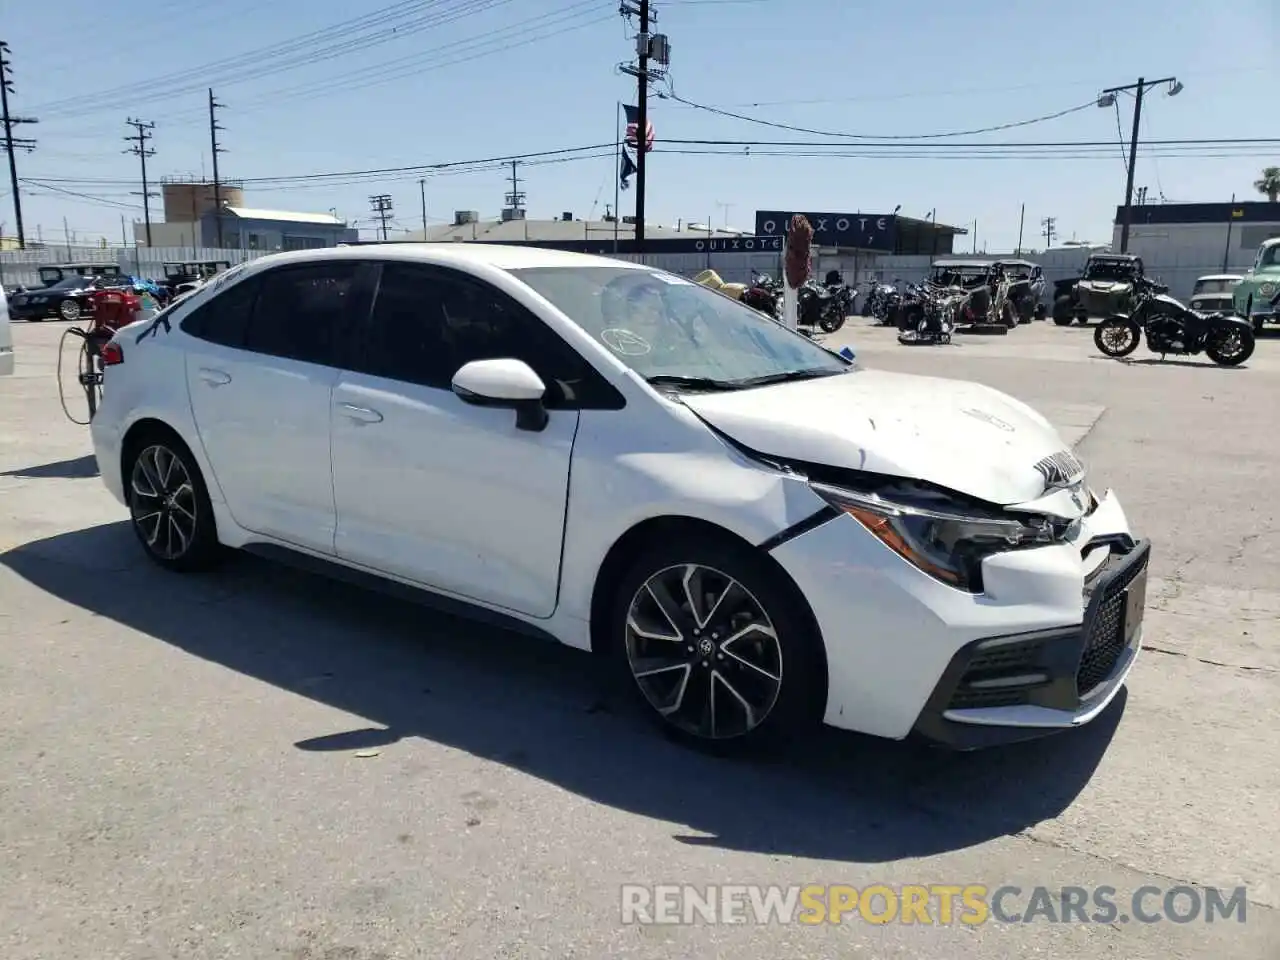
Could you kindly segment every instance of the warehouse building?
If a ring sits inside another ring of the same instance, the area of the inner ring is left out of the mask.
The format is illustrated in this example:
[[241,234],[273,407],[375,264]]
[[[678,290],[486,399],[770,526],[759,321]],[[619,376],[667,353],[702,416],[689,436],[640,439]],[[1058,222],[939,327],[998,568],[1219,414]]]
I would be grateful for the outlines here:
[[[633,219],[579,220],[569,211],[556,220],[531,220],[522,209],[506,209],[497,220],[482,220],[475,211],[457,211],[451,223],[410,232],[405,239],[432,242],[486,242],[533,246],[641,260],[647,264],[689,276],[708,268],[716,270],[727,282],[748,282],[753,272],[776,275],[780,272],[784,233],[794,213],[774,210],[757,211],[753,232],[710,227],[704,223],[666,225],[646,222],[644,254],[637,252]],[[967,232],[960,228],[889,214],[804,212],[814,229],[815,271],[820,277],[835,269],[848,281],[874,274],[878,258],[912,254],[941,255],[952,253],[955,236]]]
[[[1129,252],[1142,257],[1150,274],[1155,269],[1174,295],[1184,298],[1188,296],[1196,277],[1216,273],[1245,273],[1253,263],[1260,244],[1267,239],[1280,236],[1280,203],[1260,202],[1225,203],[1145,204],[1132,207]],[[1119,250],[1123,208],[1117,208],[1114,231],[1114,248]]]

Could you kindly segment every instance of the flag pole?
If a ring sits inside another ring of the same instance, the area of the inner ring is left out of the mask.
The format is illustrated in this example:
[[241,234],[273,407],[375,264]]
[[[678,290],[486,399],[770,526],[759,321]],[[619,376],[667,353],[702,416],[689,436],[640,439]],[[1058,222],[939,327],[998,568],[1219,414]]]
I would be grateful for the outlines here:
[[616,100],[615,109],[615,158],[614,169],[615,191],[615,200],[613,212],[614,216],[614,237],[613,250],[616,256],[618,252],[619,241],[620,201],[620,177],[622,144],[621,123],[621,102]]

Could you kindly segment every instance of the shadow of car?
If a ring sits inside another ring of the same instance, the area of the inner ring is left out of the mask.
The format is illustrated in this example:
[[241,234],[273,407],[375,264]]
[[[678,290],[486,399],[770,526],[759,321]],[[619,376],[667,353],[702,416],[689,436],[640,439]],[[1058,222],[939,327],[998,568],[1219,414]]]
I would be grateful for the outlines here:
[[118,522],[33,541],[0,554],[0,563],[46,593],[207,661],[366,719],[368,724],[342,731],[263,730],[264,738],[288,738],[295,748],[314,752],[359,750],[420,737],[521,771],[595,802],[678,825],[674,839],[687,844],[833,860],[884,862],[960,849],[1020,831],[1062,813],[1088,783],[1124,712],[1125,692],[1089,726],[1046,739],[977,753],[951,753],[829,730],[771,760],[729,761],[690,751],[653,734],[651,726],[601,683],[591,655],[430,612],[410,603],[325,580],[245,555],[205,578],[178,577],[156,569],[139,556],[128,523]]

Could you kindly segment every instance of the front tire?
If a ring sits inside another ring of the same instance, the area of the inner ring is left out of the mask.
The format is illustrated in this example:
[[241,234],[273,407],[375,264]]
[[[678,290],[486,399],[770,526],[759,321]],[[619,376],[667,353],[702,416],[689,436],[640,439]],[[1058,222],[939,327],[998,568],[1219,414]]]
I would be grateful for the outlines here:
[[64,320],[73,322],[79,319],[82,314],[81,306],[75,299],[65,299],[59,304],[58,309],[59,314]]
[[1097,349],[1108,357],[1119,358],[1127,356],[1136,350],[1140,342],[1141,329],[1137,323],[1126,317],[1111,317],[1101,322],[1095,329],[1094,341]]
[[1071,295],[1061,295],[1055,299],[1052,316],[1055,324],[1059,326],[1070,326],[1074,320],[1074,309]]
[[1226,330],[1212,336],[1206,343],[1205,352],[1214,363],[1223,366],[1237,366],[1245,362],[1253,354],[1256,344],[1255,336],[1250,330],[1243,328]]
[[126,460],[124,479],[133,529],[147,556],[160,566],[172,571],[187,572],[209,568],[218,559],[219,549],[214,516],[205,483],[190,451],[176,436],[157,432],[145,436],[132,445]]
[[638,697],[646,713],[669,737],[713,753],[776,746],[818,723],[826,700],[825,663],[821,643],[804,603],[750,547],[699,537],[678,537],[641,554],[619,582],[611,608],[609,628],[610,653],[619,674]]

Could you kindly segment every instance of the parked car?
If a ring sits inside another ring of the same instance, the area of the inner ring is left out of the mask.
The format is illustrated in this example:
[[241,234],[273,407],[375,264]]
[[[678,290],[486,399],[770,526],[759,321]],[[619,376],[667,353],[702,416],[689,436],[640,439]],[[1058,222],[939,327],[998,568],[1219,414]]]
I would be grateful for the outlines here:
[[7,299],[4,289],[0,285],[0,376],[12,375],[15,368],[15,354]]
[[161,567],[183,572],[209,566],[224,547],[246,548],[416,595],[595,652],[662,729],[696,745],[743,746],[794,736],[819,721],[888,738],[918,734],[956,747],[975,747],[1078,727],[1099,715],[1123,684],[1140,646],[1149,545],[1133,536],[1116,496],[1090,490],[1083,466],[1046,419],[1023,403],[984,385],[864,369],[730,298],[660,269],[598,257],[489,244],[386,244],[273,254],[230,270],[152,320],[125,326],[104,348],[104,401],[90,427],[102,480],[128,511],[142,550]]
[[1020,259],[1010,259],[996,262],[995,266],[1001,268],[1010,283],[1008,296],[1016,311],[1019,323],[1027,323],[1033,320],[1044,320],[1048,311],[1043,300],[1046,289],[1046,283],[1041,265]]
[[1145,277],[1142,258],[1127,254],[1097,253],[1088,257],[1082,277],[1055,281],[1053,312],[1054,323],[1060,326],[1068,326],[1074,322],[1087,323],[1090,318],[1101,318],[1128,313],[1133,309],[1135,281]]
[[1256,333],[1261,332],[1265,324],[1280,322],[1280,309],[1276,303],[1280,296],[1280,237],[1265,240],[1260,246],[1253,266],[1234,289],[1234,305],[1236,314],[1250,319]]
[[1200,277],[1196,280],[1189,303],[1190,308],[1199,312],[1212,313],[1222,312],[1227,313],[1234,313],[1234,287],[1243,279],[1240,275],[1219,274]]
[[43,285],[48,288],[66,279],[121,276],[119,264],[98,262],[82,262],[42,266],[38,268],[37,273]]
[[35,288],[14,297],[10,303],[11,315],[16,319],[31,321],[50,319],[61,319],[73,322],[92,312],[93,282],[85,277],[72,275],[49,286]]

